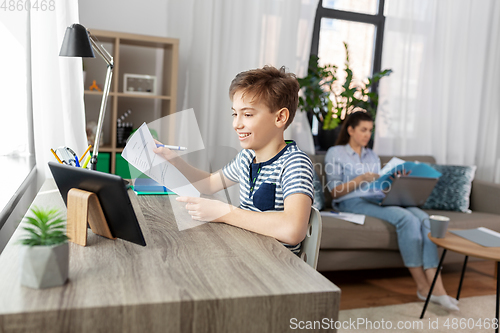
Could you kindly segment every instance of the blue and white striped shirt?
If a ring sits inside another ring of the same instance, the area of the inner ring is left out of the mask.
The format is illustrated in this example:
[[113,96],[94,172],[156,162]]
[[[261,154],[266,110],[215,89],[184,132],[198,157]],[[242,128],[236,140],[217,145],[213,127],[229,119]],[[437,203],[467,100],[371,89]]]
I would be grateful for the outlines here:
[[[292,141],[270,160],[260,163],[253,163],[255,156],[255,151],[244,149],[240,151],[236,157],[222,169],[224,175],[232,181],[240,183],[240,208],[247,210],[260,212],[269,211],[284,211],[284,199],[291,194],[300,193],[305,194],[313,199],[313,167],[311,161],[308,156],[297,147],[295,142]],[[283,244],[295,253],[298,253],[300,249],[300,243],[294,246]]]

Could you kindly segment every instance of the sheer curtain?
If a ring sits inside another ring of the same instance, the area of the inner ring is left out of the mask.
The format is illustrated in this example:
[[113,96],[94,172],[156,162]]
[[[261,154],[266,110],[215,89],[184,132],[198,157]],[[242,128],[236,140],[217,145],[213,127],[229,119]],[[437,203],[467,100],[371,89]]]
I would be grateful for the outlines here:
[[[257,0],[253,1],[235,0],[188,0],[168,2],[167,25],[167,35],[180,38],[179,101],[179,110],[183,109],[194,108],[203,138],[206,146],[229,146],[239,151],[241,147],[232,127],[231,103],[228,97],[229,84],[238,72],[261,67],[267,64],[278,67],[285,66],[300,77],[306,75],[314,19],[318,0]],[[309,152],[315,152],[311,133],[305,114],[298,112],[294,121],[284,136],[294,139],[302,150]]]
[[500,74],[500,35],[500,2],[493,0],[386,0],[386,18],[382,67],[395,70],[391,76],[382,80],[380,86],[380,102],[376,121],[375,150],[379,155],[429,154],[434,156],[438,163],[460,165],[477,165],[476,178],[500,182],[500,148],[499,142],[500,108],[500,84],[498,78]]
[[69,0],[55,3],[54,10],[40,11],[31,11],[31,55],[34,137],[36,160],[39,183],[44,181],[46,177],[52,177],[47,165],[48,161],[56,161],[49,149],[64,146],[72,148],[78,156],[84,152],[86,148],[85,118],[83,96],[82,58],[73,58],[59,57],[60,48],[67,27],[78,22],[78,0]]

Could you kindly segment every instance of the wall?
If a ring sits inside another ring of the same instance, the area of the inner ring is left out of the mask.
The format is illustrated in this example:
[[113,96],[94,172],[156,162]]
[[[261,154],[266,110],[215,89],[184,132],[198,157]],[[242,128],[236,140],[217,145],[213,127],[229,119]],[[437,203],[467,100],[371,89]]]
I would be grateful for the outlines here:
[[192,1],[147,0],[143,1],[117,0],[108,0],[104,1],[92,0],[79,0],[79,7],[80,23],[90,29],[106,30],[129,33],[175,38],[180,39],[179,75],[178,82],[177,111],[190,107],[183,105],[186,78],[185,80],[186,64],[183,60],[186,56],[191,38],[187,33],[188,29],[184,29],[185,18],[181,15],[176,16],[177,22],[167,22],[167,13],[170,11],[184,12],[187,10],[192,10]]
[[152,0],[135,1],[127,0],[79,0],[79,7],[80,23],[89,28],[140,34],[153,35],[163,37],[173,37],[166,35],[167,31],[167,24],[166,17],[168,1]]

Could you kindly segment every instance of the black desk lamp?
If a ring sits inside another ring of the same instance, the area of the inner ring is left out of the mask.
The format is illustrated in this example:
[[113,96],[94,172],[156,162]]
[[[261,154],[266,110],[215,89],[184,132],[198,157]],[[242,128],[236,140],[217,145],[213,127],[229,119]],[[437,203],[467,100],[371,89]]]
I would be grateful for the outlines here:
[[114,65],[113,58],[104,48],[102,45],[98,45],[96,41],[88,30],[83,26],[79,24],[74,24],[67,28],[61,48],[59,56],[76,57],[95,57],[93,49],[104,59],[107,64],[107,70],[102,99],[99,116],[96,135],[94,144],[92,157],[90,161],[90,169],[95,170],[98,158],[98,154],[100,139],[101,139],[102,129],[110,87],[113,69]]

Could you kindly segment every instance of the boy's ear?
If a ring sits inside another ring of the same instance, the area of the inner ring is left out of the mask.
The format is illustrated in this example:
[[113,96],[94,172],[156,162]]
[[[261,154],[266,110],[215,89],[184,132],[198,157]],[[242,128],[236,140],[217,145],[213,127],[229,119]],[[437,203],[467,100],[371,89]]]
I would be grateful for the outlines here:
[[287,108],[283,108],[279,110],[278,110],[276,114],[276,118],[275,122],[277,127],[280,128],[285,126],[289,118],[290,114],[289,110]]

